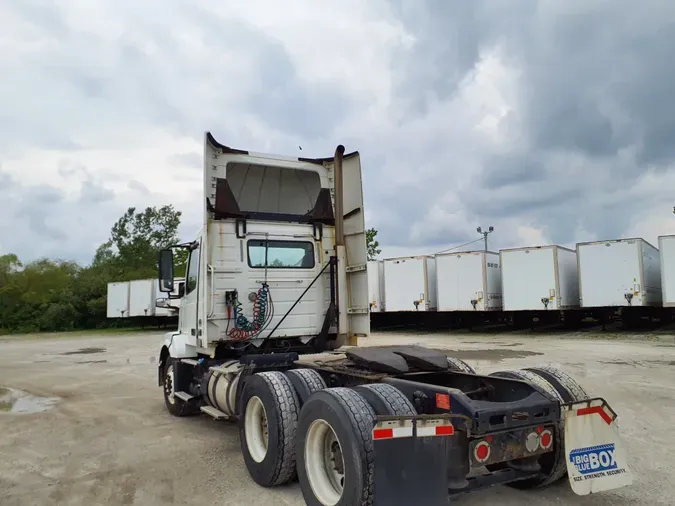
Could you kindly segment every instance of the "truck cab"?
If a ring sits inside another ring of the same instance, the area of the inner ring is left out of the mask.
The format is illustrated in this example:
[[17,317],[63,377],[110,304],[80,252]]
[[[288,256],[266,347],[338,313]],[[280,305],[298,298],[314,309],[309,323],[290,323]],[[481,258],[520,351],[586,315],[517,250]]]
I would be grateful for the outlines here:
[[160,358],[160,369],[168,358],[232,356],[281,350],[305,353],[333,349],[369,335],[367,261],[359,152],[346,154],[340,145],[334,157],[317,159],[279,156],[252,153],[222,145],[208,132],[204,134],[203,197],[203,227],[195,240],[162,251],[160,255],[160,289],[168,294],[175,290],[173,258],[176,247],[188,250],[185,287],[181,294],[178,332],[167,334]]

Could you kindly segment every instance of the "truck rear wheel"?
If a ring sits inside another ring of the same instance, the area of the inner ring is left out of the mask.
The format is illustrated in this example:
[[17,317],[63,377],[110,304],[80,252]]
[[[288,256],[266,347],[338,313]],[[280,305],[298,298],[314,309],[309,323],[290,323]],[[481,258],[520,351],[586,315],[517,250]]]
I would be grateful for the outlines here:
[[447,356],[447,360],[450,370],[465,373],[476,374],[476,371],[468,364],[464,361],[460,359],[455,357]]
[[551,366],[540,366],[532,368],[525,369],[534,373],[543,378],[556,389],[565,402],[572,402],[581,400],[590,399],[590,397],[579,383],[568,374],[561,370]]
[[373,502],[374,454],[372,432],[375,422],[375,412],[363,396],[351,389],[339,387],[322,390],[315,393],[307,400],[300,413],[296,451],[298,462],[297,466],[299,481],[305,502],[309,506],[371,506]]
[[[564,372],[549,366],[538,368],[530,368],[522,370],[498,372],[489,375],[521,380],[537,386],[555,398],[561,403],[589,398],[581,386]],[[565,457],[564,436],[564,431],[562,422],[554,428],[554,450],[541,456],[539,460],[542,477],[514,482],[508,485],[514,488],[523,489],[546,487],[564,478],[567,472]],[[548,378],[558,378],[563,382],[567,383],[574,392],[563,388],[561,384],[556,385]],[[587,396],[580,398],[575,396],[582,393]]]
[[294,477],[296,460],[295,453],[295,440],[298,418],[298,401],[290,380],[280,372],[274,371],[255,374],[247,378],[243,387],[241,400],[240,437],[242,451],[247,469],[256,483],[265,487],[269,487],[286,483]]
[[406,396],[399,390],[391,385],[383,383],[377,384],[370,384],[358,386],[354,390],[363,396],[374,410],[377,415],[388,416],[386,415],[406,416],[417,415],[416,409]]
[[327,386],[324,380],[318,372],[312,369],[293,369],[286,372],[286,374],[291,382],[299,398],[301,408],[310,395],[317,391],[327,388]]

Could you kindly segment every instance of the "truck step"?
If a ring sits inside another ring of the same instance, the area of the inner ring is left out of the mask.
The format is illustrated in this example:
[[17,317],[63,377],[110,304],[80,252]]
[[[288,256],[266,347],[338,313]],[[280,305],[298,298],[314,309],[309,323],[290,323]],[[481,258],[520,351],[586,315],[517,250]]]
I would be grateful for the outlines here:
[[225,420],[229,419],[229,416],[223,412],[211,406],[203,406],[199,409],[205,413],[217,420]]
[[181,401],[189,402],[188,401],[195,398],[195,396],[190,394],[186,392],[174,392],[174,397],[178,397]]
[[196,366],[198,365],[198,361],[193,359],[183,358],[185,359],[181,359],[181,362],[192,366]]
[[184,401],[184,402],[188,402],[195,397],[193,396],[188,393],[182,391],[178,391],[174,393],[174,396]]

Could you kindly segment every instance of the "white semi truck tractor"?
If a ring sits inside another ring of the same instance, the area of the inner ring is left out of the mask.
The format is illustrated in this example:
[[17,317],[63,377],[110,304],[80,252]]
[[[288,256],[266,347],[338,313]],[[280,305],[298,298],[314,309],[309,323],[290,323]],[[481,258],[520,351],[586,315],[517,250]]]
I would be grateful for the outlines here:
[[175,416],[203,414],[238,424],[244,462],[253,480],[266,488],[297,480],[308,506],[444,506],[450,498],[499,483],[522,489],[548,486],[567,476],[574,492],[585,495],[626,485],[632,481],[618,435],[615,413],[604,399],[590,396],[567,373],[549,366],[481,375],[463,361],[419,346],[363,346],[369,333],[369,295],[360,158],[358,152],[346,154],[339,145],[334,157],[320,159],[294,158],[256,154],[222,145],[207,132],[204,139],[203,229],[196,240],[161,251],[159,261],[160,290],[170,294],[174,288],[173,249],[190,250],[184,290],[170,298],[180,297],[179,330],[166,334],[159,358],[158,378],[169,413]]

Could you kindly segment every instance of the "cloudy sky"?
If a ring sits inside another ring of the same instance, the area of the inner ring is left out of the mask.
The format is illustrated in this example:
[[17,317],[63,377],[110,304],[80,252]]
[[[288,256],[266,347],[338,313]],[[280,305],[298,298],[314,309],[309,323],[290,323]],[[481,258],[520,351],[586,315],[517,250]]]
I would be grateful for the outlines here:
[[655,243],[657,235],[675,232],[675,66],[675,12],[670,1],[386,0],[245,0],[115,0],[3,0],[0,7],[0,254],[14,251],[25,261],[46,255],[89,262],[96,247],[107,238],[111,225],[127,208],[172,203],[184,213],[181,235],[188,240],[199,228],[201,204],[201,146],[203,130],[211,130],[219,141],[242,149],[291,155],[331,156],[337,143],[361,151],[368,225],[377,228],[384,255],[429,253],[477,238],[475,227],[493,225],[491,248],[639,236]]

